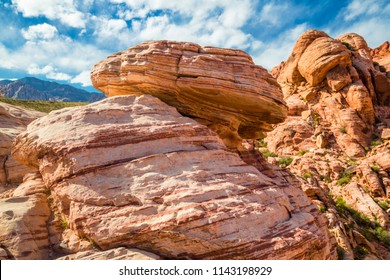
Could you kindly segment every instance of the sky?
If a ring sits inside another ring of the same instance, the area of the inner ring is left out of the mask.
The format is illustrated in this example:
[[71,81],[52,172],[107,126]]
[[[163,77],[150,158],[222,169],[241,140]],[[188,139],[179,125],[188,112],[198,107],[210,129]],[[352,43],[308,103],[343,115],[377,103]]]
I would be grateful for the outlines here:
[[374,48],[386,41],[390,41],[390,0],[324,0],[320,1],[304,0],[271,1],[260,0],[83,0],[0,0],[0,79],[14,79],[30,76],[72,85],[81,88],[91,90],[90,71],[94,64],[111,54],[123,50],[147,40],[170,40],[194,42],[203,45],[243,49],[251,55],[255,63],[270,70],[288,57],[298,37],[306,30],[315,29],[324,31],[333,37],[352,31],[363,36],[370,47]]

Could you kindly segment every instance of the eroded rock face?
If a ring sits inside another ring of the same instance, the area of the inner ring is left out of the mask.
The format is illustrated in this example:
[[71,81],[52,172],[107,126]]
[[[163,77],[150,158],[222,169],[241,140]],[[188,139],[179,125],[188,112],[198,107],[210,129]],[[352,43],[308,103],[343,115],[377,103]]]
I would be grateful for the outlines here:
[[383,44],[376,48],[371,50],[371,55],[374,61],[378,63],[379,65],[384,66],[387,71],[390,71],[390,43],[387,41],[383,43]]
[[46,186],[50,187],[54,204],[69,225],[69,229],[80,238],[90,240],[104,250],[124,246],[146,250],[166,258],[221,259],[330,259],[335,257],[333,244],[326,229],[326,222],[300,189],[287,184],[279,185],[275,181],[252,166],[245,164],[238,155],[229,151],[217,135],[205,126],[181,115],[172,107],[151,96],[140,96],[131,95],[110,98],[81,108],[68,108],[53,112],[29,125],[27,131],[17,137],[12,154],[21,162],[30,166],[38,167]]
[[275,67],[272,72],[281,85],[286,102],[289,107],[289,116],[284,123],[278,124],[274,130],[262,141],[268,143],[267,148],[275,154],[268,161],[282,164],[288,158],[288,169],[298,177],[305,192],[318,207],[327,215],[329,222],[328,227],[337,239],[338,245],[344,252],[344,258],[351,259],[358,257],[355,250],[361,245],[371,253],[366,258],[388,258],[386,244],[379,242],[366,233],[380,228],[389,235],[389,192],[390,144],[387,132],[390,126],[390,78],[373,62],[386,48],[385,44],[381,51],[372,51],[362,37],[355,33],[345,34],[334,40],[323,32],[312,30],[304,33],[298,40],[288,60]]
[[[284,97],[290,107],[289,111],[290,115],[299,115],[298,107],[304,109],[303,104],[299,105],[299,98],[307,106],[307,110],[312,110],[316,114],[317,122],[313,125],[325,127],[330,137],[335,139],[338,148],[344,151],[350,156],[364,156],[367,148],[373,139],[376,112],[387,111],[390,100],[390,79],[383,73],[375,69],[367,44],[362,37],[354,33],[342,35],[337,39],[333,39],[323,32],[311,30],[304,33],[297,41],[292,53],[286,62],[275,68],[274,73],[282,87]],[[378,110],[375,106],[383,108]]]
[[47,227],[47,223],[50,213],[45,194],[35,194],[28,196],[13,197],[4,199],[0,199],[0,245],[5,251],[7,256],[4,259],[32,260],[31,259],[49,259],[49,243]]
[[260,137],[264,131],[271,131],[271,125],[283,121],[286,116],[287,109],[283,100],[279,85],[265,69],[254,64],[251,57],[244,51],[211,47],[204,47],[191,43],[182,43],[170,41],[149,41],[112,55],[95,65],[91,74],[91,79],[94,87],[102,91],[108,96],[135,94],[149,94],[157,97],[169,105],[176,107],[178,111],[184,115],[189,116],[208,126],[220,136],[229,147],[234,148],[240,144],[241,138],[248,139],[255,139]]
[[26,109],[0,102],[0,193],[12,187],[15,187],[22,182],[24,175],[32,171],[32,170],[16,162],[10,154],[11,147],[13,139],[21,132],[22,132],[31,121],[44,115],[43,113],[38,112]]
[[58,258],[60,260],[158,260],[162,258],[152,253],[147,252],[142,250],[134,249],[130,249],[123,247],[116,248],[104,251],[94,250],[90,250],[77,253]]

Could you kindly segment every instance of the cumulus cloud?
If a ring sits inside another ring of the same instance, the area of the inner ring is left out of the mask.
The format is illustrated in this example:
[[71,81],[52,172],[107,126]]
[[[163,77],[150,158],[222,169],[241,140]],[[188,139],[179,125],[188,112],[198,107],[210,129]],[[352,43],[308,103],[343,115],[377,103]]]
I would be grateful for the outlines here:
[[347,24],[339,24],[331,30],[331,34],[334,36],[351,32],[357,33],[364,37],[370,47],[375,48],[384,42],[384,41],[389,39],[390,13],[390,4],[386,1],[380,0],[372,1],[374,0],[361,1],[353,0],[344,10],[340,11],[339,16],[344,18],[348,21]]
[[80,84],[84,87],[91,86],[92,84],[90,77],[90,71],[88,70],[84,71],[83,71],[72,79],[71,78],[70,82],[76,84]]
[[34,26],[29,26],[27,30],[22,30],[22,34],[25,39],[28,40],[34,41],[35,40],[49,40],[54,38],[58,33],[58,31],[56,27],[46,23],[42,23],[44,24],[32,25]]
[[86,20],[84,14],[76,9],[75,1],[71,0],[11,0],[16,10],[21,13],[25,17],[35,17],[44,16],[51,20],[58,20],[62,23],[68,26],[76,28],[84,28],[86,24]]
[[363,1],[359,0],[353,0],[347,7],[345,11],[344,12],[344,19],[348,21],[352,20],[359,16],[364,15],[371,15],[375,14],[379,12],[383,6],[383,1],[379,0],[367,0]]
[[[128,20],[133,19],[130,31],[126,29],[117,30],[119,31],[113,34],[122,34],[117,38],[129,38],[124,41],[128,44],[132,42],[139,43],[140,41],[158,39],[167,39],[181,41],[193,41],[205,45],[211,45],[223,47],[228,47],[247,48],[260,43],[252,37],[252,36],[242,31],[242,27],[247,24],[254,12],[252,0],[216,0],[212,1],[204,0],[194,0],[180,1],[176,0],[168,1],[136,0],[137,1],[123,0],[111,0],[112,3],[126,3],[127,9],[121,8],[117,14],[124,20]],[[106,31],[104,29],[96,31],[100,38],[104,37]],[[158,12],[164,10],[163,14]]]
[[68,81],[72,78],[68,74],[60,72],[59,72],[51,65],[47,65],[42,68],[35,64],[32,64],[28,67],[27,72],[28,74],[35,75],[45,75],[47,78],[52,79],[59,80]]

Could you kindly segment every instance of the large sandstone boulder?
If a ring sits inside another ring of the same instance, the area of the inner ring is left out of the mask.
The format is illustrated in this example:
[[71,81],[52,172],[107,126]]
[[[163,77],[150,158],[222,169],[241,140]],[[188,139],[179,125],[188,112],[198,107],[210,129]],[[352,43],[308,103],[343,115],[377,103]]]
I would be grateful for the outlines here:
[[68,108],[53,112],[29,125],[27,131],[19,135],[14,143],[13,154],[19,162],[39,168],[46,186],[50,186],[53,203],[74,233],[104,250],[122,246],[145,250],[166,258],[221,259],[330,259],[335,257],[333,244],[326,228],[326,221],[300,189],[287,184],[281,185],[252,166],[245,164],[238,155],[229,151],[217,135],[205,126],[179,114],[176,109],[165,104],[158,99],[147,95],[129,95],[110,98],[81,108]]
[[44,115],[43,113],[23,108],[0,102],[0,193],[10,187],[14,187],[21,183],[24,175],[32,171],[31,169],[16,162],[10,154],[11,147],[13,139],[21,132],[22,132],[31,121]]
[[265,69],[254,64],[251,57],[246,53],[240,50],[205,47],[191,43],[182,43],[170,41],[149,41],[112,55],[98,63],[94,67],[91,74],[91,79],[94,87],[102,91],[108,96],[135,94],[149,94],[157,97],[169,105],[176,107],[178,111],[184,115],[192,117],[216,131],[229,147],[234,148],[241,142],[241,138],[248,139],[255,139],[262,136],[262,132],[271,130],[271,125],[283,121],[286,116],[287,108],[283,100],[279,85]]

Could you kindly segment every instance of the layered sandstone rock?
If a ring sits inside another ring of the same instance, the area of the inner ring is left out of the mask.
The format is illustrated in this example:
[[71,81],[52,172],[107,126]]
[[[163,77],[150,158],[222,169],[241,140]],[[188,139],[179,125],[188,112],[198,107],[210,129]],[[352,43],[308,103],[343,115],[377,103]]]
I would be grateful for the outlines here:
[[191,43],[182,43],[170,41],[149,41],[110,56],[95,65],[91,74],[91,79],[94,87],[102,91],[108,96],[135,94],[149,94],[157,97],[166,103],[177,108],[180,113],[193,118],[217,132],[229,147],[234,148],[240,144],[241,138],[248,139],[255,139],[260,137],[264,131],[271,131],[271,126],[284,120],[287,110],[279,86],[264,68],[254,64],[251,57],[244,51],[211,47],[204,47]]
[[389,222],[389,184],[390,151],[387,131],[390,126],[390,79],[371,59],[379,56],[379,50],[373,52],[362,37],[355,33],[345,34],[334,40],[323,32],[312,30],[304,33],[298,40],[288,60],[273,69],[272,73],[281,85],[286,102],[289,107],[289,116],[284,123],[278,124],[272,132],[268,133],[263,142],[268,143],[268,149],[275,154],[268,160],[278,163],[289,157],[288,169],[300,179],[304,191],[319,208],[329,217],[329,228],[336,238],[347,259],[356,257],[355,251],[358,246],[364,246],[371,254],[367,257],[386,258],[386,242],[373,238],[373,231],[383,230],[388,236]]
[[11,147],[13,139],[21,132],[22,132],[31,121],[44,115],[43,113],[38,112],[26,109],[0,102],[0,193],[11,187],[14,187],[21,183],[24,175],[32,170],[16,162],[10,154]]
[[[325,129],[330,138],[334,138],[339,149],[344,151],[350,156],[364,156],[372,140],[376,113],[375,106],[382,106],[377,112],[384,111],[389,112],[388,107],[390,100],[390,79],[383,73],[375,69],[367,44],[362,37],[354,33],[343,35],[337,39],[333,39],[323,32],[311,30],[304,33],[298,40],[288,60],[273,71],[281,85],[291,115],[298,115],[306,108],[315,114],[316,122],[312,124],[314,128],[320,125]],[[298,103],[300,98],[304,104]]]
[[238,155],[229,151],[218,136],[205,126],[179,114],[176,110],[153,97],[145,95],[137,95],[113,97],[81,108],[69,108],[53,112],[29,125],[27,131],[19,135],[14,143],[13,154],[17,160],[30,166],[38,167],[46,186],[50,188],[54,205],[73,233],[81,239],[88,240],[103,250],[124,246],[146,250],[166,258],[223,259],[330,259],[335,257],[333,244],[326,229],[326,222],[301,190],[289,184],[278,184],[277,180],[242,161]]
[[28,196],[23,196],[0,199],[0,246],[6,251],[7,255],[4,259],[24,259],[28,260],[35,259],[48,259],[50,253],[47,227],[47,223],[50,213],[45,194],[35,194]]
[[147,252],[142,250],[134,249],[130,249],[123,247],[116,248],[104,251],[94,250],[90,250],[77,253],[58,258],[60,260],[158,260],[162,258],[152,253]]
[[381,66],[382,66],[388,71],[390,71],[390,43],[387,41],[383,43],[383,44],[376,48],[371,50],[371,55],[374,61],[378,63],[378,69],[380,65]]

